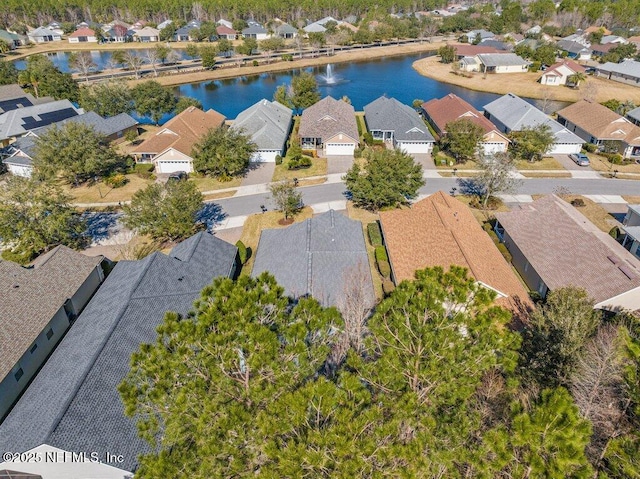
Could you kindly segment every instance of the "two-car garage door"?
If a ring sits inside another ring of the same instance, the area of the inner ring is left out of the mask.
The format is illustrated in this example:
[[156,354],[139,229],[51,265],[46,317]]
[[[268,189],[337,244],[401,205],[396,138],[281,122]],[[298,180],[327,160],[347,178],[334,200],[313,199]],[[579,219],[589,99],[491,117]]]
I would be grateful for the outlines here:
[[349,155],[353,155],[356,145],[353,143],[326,143],[325,148],[325,154],[328,156]]

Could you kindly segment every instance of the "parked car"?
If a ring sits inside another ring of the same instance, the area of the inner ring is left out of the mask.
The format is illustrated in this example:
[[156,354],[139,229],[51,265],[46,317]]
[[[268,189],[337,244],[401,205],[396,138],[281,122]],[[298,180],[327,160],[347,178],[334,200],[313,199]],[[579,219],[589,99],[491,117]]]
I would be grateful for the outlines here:
[[173,173],[168,177],[167,182],[171,182],[178,181],[186,180],[188,178],[188,174],[184,171],[178,171]]
[[579,166],[589,166],[590,164],[589,158],[584,154],[582,153],[577,153],[575,154],[570,154],[569,157]]

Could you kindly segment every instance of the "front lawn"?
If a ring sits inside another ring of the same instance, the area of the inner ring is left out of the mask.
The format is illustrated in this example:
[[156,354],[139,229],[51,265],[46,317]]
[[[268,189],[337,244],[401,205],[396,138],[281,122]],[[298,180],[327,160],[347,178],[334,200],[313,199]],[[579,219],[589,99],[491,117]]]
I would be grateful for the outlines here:
[[464,170],[462,169],[470,170],[477,169],[477,165],[475,161],[471,160],[466,161],[461,163],[456,163],[455,159],[451,156],[440,150],[433,158],[434,163],[437,168],[442,169],[450,169],[455,168],[459,170]]
[[518,170],[566,170],[555,158],[551,157],[545,157],[540,160],[531,162],[526,160],[515,160],[514,164]]
[[146,187],[155,181],[151,179],[144,179],[136,174],[127,174],[126,177],[128,181],[124,186],[117,188],[112,188],[101,182],[96,183],[89,186],[85,184],[78,187],[73,187],[70,185],[63,185],[63,190],[72,197],[72,202],[77,203],[100,203],[123,202],[129,201],[135,192]]
[[242,179],[241,177],[236,177],[229,181],[224,182],[212,177],[197,175],[199,174],[190,174],[188,179],[195,183],[197,188],[202,192],[213,191],[223,189],[232,188],[236,188],[240,186]]
[[312,158],[312,163],[310,167],[293,170],[287,169],[287,165],[290,159],[288,157],[283,159],[282,164],[276,165],[272,181],[277,181],[296,178],[300,179],[315,176],[323,176],[327,174],[327,160],[324,158]]
[[619,165],[613,164],[606,158],[602,156],[595,154],[590,153],[586,155],[590,158],[590,164],[591,168],[597,171],[606,172],[613,174],[613,170],[618,170],[619,173],[640,173],[640,163],[635,163],[624,165]]

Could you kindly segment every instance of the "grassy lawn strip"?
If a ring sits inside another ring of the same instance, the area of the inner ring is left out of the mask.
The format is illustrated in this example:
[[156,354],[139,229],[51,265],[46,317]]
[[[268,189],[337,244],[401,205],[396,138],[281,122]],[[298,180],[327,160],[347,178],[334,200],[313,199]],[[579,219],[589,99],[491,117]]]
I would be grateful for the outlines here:
[[527,178],[571,178],[571,173],[564,171],[563,173],[562,171],[545,173],[535,172],[529,172],[525,170],[520,172],[521,174]]
[[376,298],[381,299],[383,298],[382,279],[377,269],[375,261],[374,247],[370,243],[368,239],[367,224],[379,220],[379,215],[357,207],[353,206],[352,202],[347,202],[347,213],[349,218],[355,220],[360,221],[362,224],[365,241],[371,274]]
[[[253,265],[261,232],[263,229],[282,228],[286,227],[277,223],[284,217],[282,213],[278,211],[269,211],[269,212],[250,215],[244,223],[242,234],[240,239],[247,248],[251,248],[251,256],[245,265],[243,266],[241,274],[246,275],[250,275],[252,270]],[[295,222],[300,222],[312,217],[313,213],[311,207],[305,207],[294,219]]]
[[154,180],[148,179],[143,179],[136,174],[126,174],[128,181],[123,187],[113,189],[102,182],[90,186],[84,185],[77,187],[72,187],[69,185],[63,185],[63,190],[72,197],[72,202],[77,203],[99,203],[120,202],[129,201],[135,192],[146,187],[154,182]]
[[434,163],[437,168],[448,169],[457,168],[457,170],[463,170],[465,169],[470,170],[477,169],[477,165],[475,161],[470,160],[465,162],[460,163],[456,163],[455,159],[449,155],[441,151],[434,157]]
[[439,172],[440,177],[472,177],[476,176],[476,173],[467,171],[468,172],[462,171],[458,171],[455,176],[452,172]]
[[618,170],[619,173],[640,173],[640,164],[637,163],[625,165],[616,165],[609,162],[607,158],[601,156],[596,154],[588,154],[589,160],[590,158],[591,168],[597,171],[613,173],[613,170]]
[[551,157],[545,157],[538,161],[531,162],[526,160],[516,160],[515,165],[518,170],[566,170],[555,158]]
[[294,170],[288,170],[286,166],[288,164],[289,158],[284,158],[282,164],[276,165],[273,177],[273,181],[279,181],[285,179],[290,179],[297,178],[299,179],[314,176],[322,176],[327,174],[327,160],[324,158],[318,158],[312,159],[312,164],[309,168],[305,168]]
[[238,191],[236,190],[230,190],[232,191],[227,191],[215,193],[204,195],[204,200],[206,201],[230,197],[234,195]]
[[242,179],[241,177],[234,178],[230,181],[224,182],[214,178],[192,174],[188,178],[195,183],[197,188],[202,192],[224,189],[231,188],[235,188],[240,186]]

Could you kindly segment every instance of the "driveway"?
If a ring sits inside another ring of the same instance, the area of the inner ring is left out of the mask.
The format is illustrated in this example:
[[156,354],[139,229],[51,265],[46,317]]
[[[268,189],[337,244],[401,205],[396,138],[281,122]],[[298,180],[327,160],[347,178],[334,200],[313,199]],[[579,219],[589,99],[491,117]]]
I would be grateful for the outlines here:
[[263,184],[271,182],[275,171],[275,163],[267,162],[261,163],[251,163],[241,182],[241,186],[247,186]]
[[438,178],[442,176],[438,172],[430,153],[415,153],[411,155],[417,163],[421,165],[423,169],[423,178]]
[[570,172],[573,178],[597,179],[600,178],[600,174],[594,170],[589,166],[580,166],[575,163],[568,155],[564,154],[562,155],[552,155],[564,168]]
[[326,157],[327,161],[327,174],[343,174],[347,172],[352,166],[354,162],[354,156],[337,156],[330,156]]

